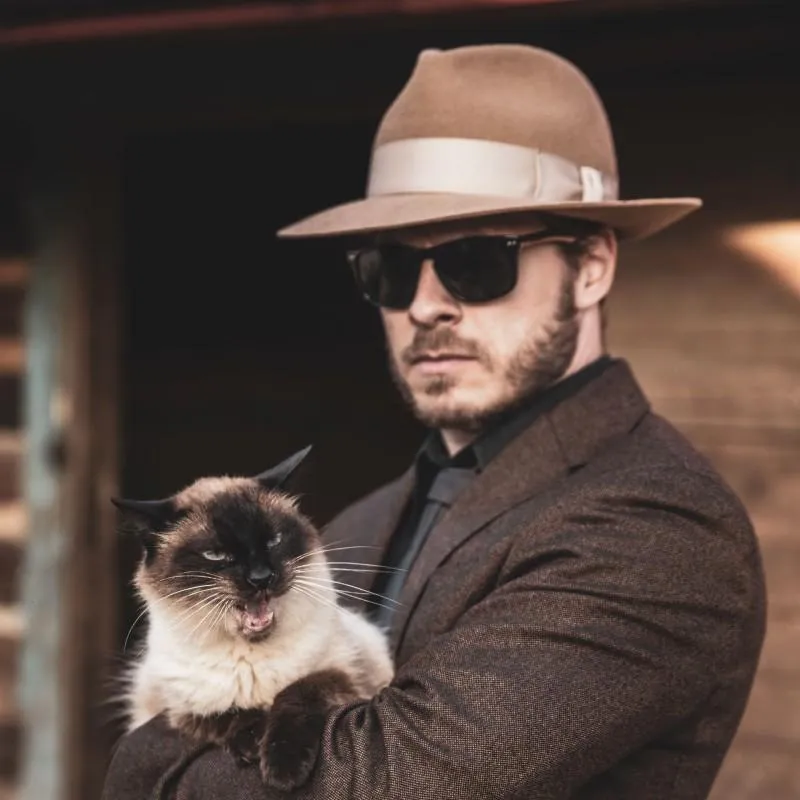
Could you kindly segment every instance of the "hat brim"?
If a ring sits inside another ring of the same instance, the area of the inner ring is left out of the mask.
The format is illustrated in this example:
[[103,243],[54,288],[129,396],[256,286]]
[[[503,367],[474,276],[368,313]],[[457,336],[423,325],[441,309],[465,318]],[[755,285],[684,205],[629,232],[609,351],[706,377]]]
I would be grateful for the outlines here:
[[673,224],[702,206],[699,198],[669,198],[587,203],[577,201],[545,204],[513,198],[472,195],[432,194],[396,194],[372,197],[336,206],[303,219],[280,230],[278,236],[286,238],[316,238],[361,235],[455,220],[529,212],[544,212],[601,223],[615,229],[621,238],[632,240],[645,238]]

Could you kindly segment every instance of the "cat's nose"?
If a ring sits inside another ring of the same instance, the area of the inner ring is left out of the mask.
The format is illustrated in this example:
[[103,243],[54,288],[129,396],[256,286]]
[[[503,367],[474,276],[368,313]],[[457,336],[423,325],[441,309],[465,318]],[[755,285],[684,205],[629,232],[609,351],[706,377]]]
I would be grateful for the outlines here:
[[274,576],[274,572],[269,566],[259,566],[250,570],[246,578],[248,583],[252,586],[258,589],[268,588],[272,581]]

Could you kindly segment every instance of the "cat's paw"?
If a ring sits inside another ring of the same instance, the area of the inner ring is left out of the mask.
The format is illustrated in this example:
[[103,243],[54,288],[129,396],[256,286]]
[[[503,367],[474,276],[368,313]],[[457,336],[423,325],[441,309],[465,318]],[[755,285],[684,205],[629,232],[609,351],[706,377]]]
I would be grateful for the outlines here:
[[262,777],[266,784],[282,791],[289,791],[305,784],[312,774],[317,758],[328,712],[334,708],[359,699],[349,678],[343,672],[328,670],[314,673],[292,684],[277,695],[270,711],[266,732],[260,744],[260,765]]
[[264,737],[267,725],[267,712],[260,709],[238,709],[234,708],[222,713],[205,716],[193,715],[184,715],[171,720],[172,726],[184,736],[195,742],[213,744],[226,750],[242,765],[257,763],[260,757],[260,742]]
[[319,714],[303,714],[302,716],[288,715],[281,717],[268,727],[267,733],[262,739],[259,760],[262,778],[267,785],[282,791],[289,791],[305,784],[312,773],[317,757],[326,716]]
[[222,744],[223,748],[235,758],[240,765],[247,765],[259,763],[260,758],[260,743],[266,732],[268,716],[266,711],[259,709],[239,710],[234,720],[227,731]]

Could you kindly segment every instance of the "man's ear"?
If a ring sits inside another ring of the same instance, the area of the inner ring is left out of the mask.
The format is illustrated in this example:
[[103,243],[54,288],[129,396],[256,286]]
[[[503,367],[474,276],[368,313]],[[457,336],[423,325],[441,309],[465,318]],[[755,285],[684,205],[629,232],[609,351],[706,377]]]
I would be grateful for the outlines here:
[[254,477],[253,480],[257,481],[261,486],[267,489],[281,489],[285,488],[288,481],[300,466],[308,455],[313,446],[309,445],[286,459],[276,466]]
[[576,280],[574,293],[575,305],[580,312],[599,304],[608,295],[614,280],[616,269],[618,250],[616,236],[612,230],[606,229],[590,237],[587,243],[586,251],[581,257],[581,268]]

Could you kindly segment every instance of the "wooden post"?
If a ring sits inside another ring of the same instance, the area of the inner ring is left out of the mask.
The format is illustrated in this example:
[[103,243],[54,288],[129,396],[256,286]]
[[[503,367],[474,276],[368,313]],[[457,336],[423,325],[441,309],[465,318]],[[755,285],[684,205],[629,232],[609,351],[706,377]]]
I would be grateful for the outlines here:
[[108,496],[115,491],[117,468],[116,286],[118,261],[114,231],[117,164],[105,141],[70,140],[40,142],[31,204],[34,247],[26,319],[28,360],[25,411],[28,446],[24,483],[29,515],[29,534],[23,580],[23,608],[27,623],[20,668],[20,702],[23,719],[23,741],[20,800],[91,800],[98,797],[106,760],[99,731],[105,685],[103,671],[115,641],[115,533]]

